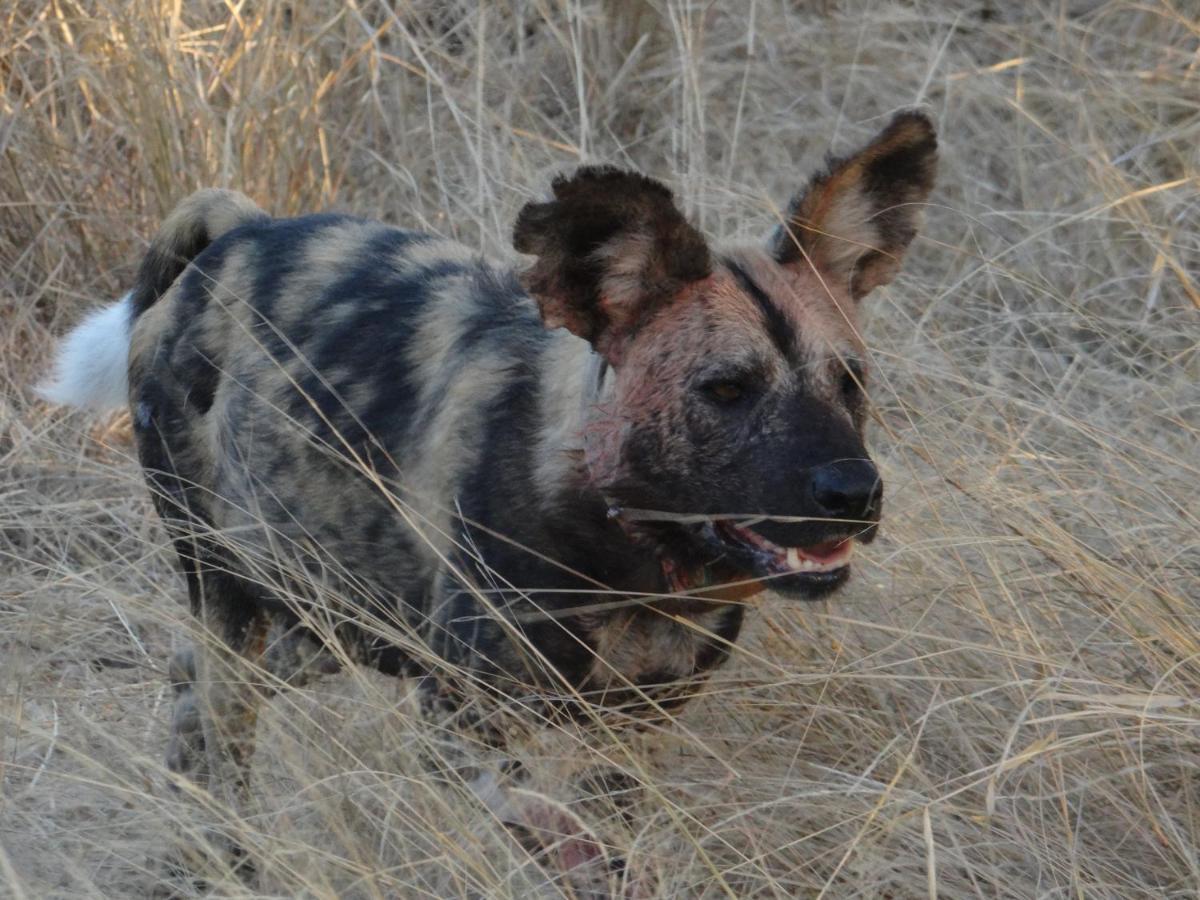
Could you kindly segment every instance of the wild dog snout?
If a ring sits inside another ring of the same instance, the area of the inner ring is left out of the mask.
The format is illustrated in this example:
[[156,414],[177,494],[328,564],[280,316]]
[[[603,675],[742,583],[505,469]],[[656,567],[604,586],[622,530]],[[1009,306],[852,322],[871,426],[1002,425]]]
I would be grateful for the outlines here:
[[824,517],[851,521],[870,522],[877,518],[882,499],[882,485],[877,468],[867,459],[849,459],[836,461],[818,467],[809,474],[809,492],[816,507]]

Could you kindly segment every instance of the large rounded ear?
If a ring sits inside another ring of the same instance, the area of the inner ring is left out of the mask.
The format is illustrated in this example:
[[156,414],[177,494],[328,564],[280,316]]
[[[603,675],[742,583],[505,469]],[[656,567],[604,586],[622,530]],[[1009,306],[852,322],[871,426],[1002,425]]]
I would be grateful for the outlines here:
[[514,229],[514,247],[520,252],[537,256],[536,262],[520,276],[523,285],[536,300],[547,328],[564,327],[588,341],[613,364],[618,364],[625,341],[653,310],[711,272],[707,243],[675,206],[671,192],[657,181],[638,174],[605,166],[581,168],[570,176],[554,180],[552,201],[527,204],[519,213]]
[[896,277],[905,251],[920,228],[924,204],[935,182],[938,143],[933,124],[923,113],[900,112],[874,140],[855,154],[829,162],[826,172],[815,177],[790,204],[783,224],[773,234],[769,250],[782,265],[815,265],[823,275],[846,287],[856,300]]

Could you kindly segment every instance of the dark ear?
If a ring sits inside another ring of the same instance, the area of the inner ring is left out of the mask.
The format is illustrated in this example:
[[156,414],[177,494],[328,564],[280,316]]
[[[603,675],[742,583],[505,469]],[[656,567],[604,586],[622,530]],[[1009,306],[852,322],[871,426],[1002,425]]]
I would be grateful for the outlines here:
[[514,229],[514,247],[520,252],[537,256],[535,264],[521,275],[522,284],[538,302],[543,321],[547,328],[564,327],[587,340],[613,363],[619,359],[622,342],[651,310],[710,273],[709,253],[705,241],[675,206],[671,192],[659,182],[638,174],[604,166],[581,168],[569,177],[560,177],[553,182],[553,201],[527,204],[519,213]]
[[893,279],[899,269],[904,253],[919,229],[924,204],[935,182],[937,142],[933,124],[923,113],[900,112],[870,144],[851,156],[831,161],[825,173],[817,176],[789,205],[785,225],[779,226],[771,240],[771,253],[781,264],[815,265],[824,275],[847,287],[856,300]]

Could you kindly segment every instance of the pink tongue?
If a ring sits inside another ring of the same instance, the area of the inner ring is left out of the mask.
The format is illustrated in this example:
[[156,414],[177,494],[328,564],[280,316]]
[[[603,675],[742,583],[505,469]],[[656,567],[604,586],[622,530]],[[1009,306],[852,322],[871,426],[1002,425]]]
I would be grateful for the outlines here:
[[837,539],[824,542],[810,547],[800,548],[799,552],[803,557],[818,563],[822,563],[834,557],[839,551],[841,547],[845,542],[845,539]]

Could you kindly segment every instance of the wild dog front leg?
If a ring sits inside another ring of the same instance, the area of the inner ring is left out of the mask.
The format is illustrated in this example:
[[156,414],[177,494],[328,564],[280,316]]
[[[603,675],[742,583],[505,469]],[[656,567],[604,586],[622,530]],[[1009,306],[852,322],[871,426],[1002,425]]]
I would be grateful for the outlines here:
[[186,776],[198,784],[206,787],[209,780],[206,751],[201,716],[195,691],[196,673],[195,651],[189,647],[174,653],[169,664],[169,676],[174,698],[166,758],[166,765],[169,771]]
[[[175,696],[166,759],[167,769],[178,774],[185,775],[198,784],[207,787],[211,778],[203,722],[198,696],[196,650],[193,646],[174,653],[169,665],[169,678]],[[292,687],[302,687],[316,677],[337,672],[340,667],[334,655],[305,629],[272,618],[269,626],[267,646],[259,659],[255,660],[273,681]],[[257,689],[260,701],[274,694],[274,685],[260,684]]]
[[262,701],[261,687],[253,686],[253,663],[228,648],[200,647],[181,650],[172,657],[169,667],[169,678],[175,695],[166,758],[167,769],[186,777],[232,803],[243,799],[247,787],[249,759],[252,754],[258,708]]
[[266,649],[269,621],[263,613],[256,613],[243,622],[235,624],[220,620],[210,622],[210,631],[196,648],[194,654],[195,679],[192,688],[203,739],[204,761],[199,770],[206,778],[206,785],[213,794],[237,810],[248,796],[250,760],[253,755],[259,708],[270,692],[260,666]]

